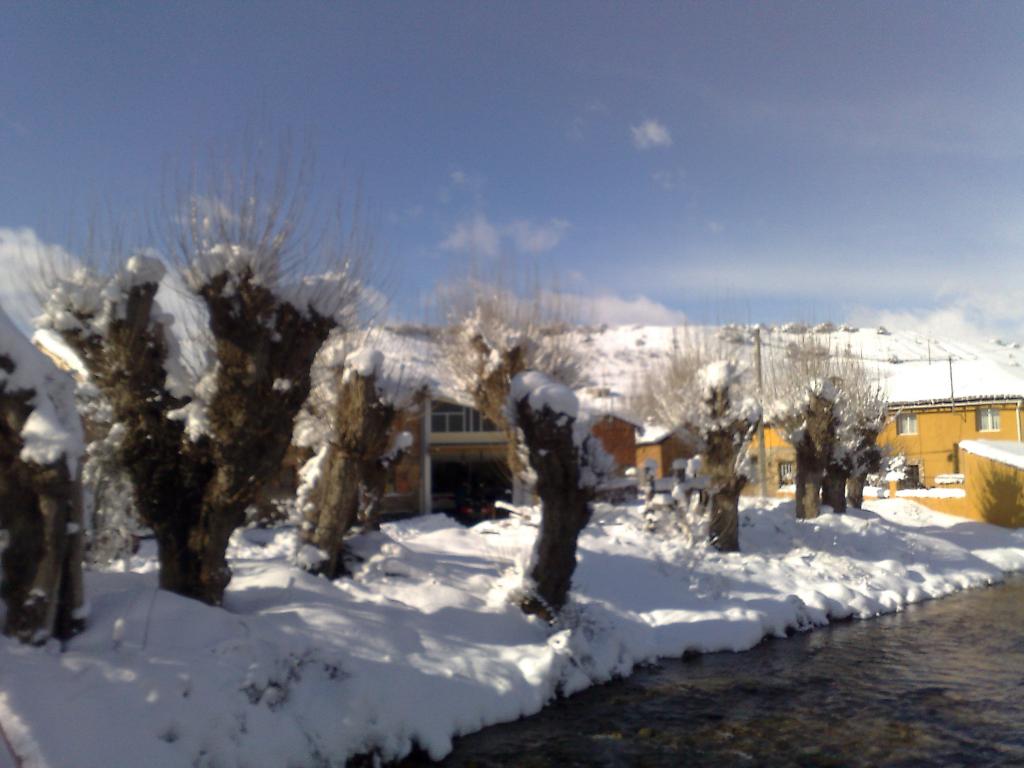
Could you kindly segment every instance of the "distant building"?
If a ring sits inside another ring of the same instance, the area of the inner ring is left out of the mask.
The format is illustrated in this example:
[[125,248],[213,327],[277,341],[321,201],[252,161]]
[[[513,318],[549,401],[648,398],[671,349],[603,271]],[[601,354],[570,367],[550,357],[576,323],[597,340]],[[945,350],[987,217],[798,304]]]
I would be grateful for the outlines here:
[[1022,405],[1024,401],[1024,375],[987,360],[960,360],[931,363],[906,363],[888,380],[889,400],[889,419],[878,441],[906,457],[905,479],[901,483],[903,488],[932,488],[942,476],[962,474],[959,444],[966,440],[1007,441],[1020,442],[1022,438]]

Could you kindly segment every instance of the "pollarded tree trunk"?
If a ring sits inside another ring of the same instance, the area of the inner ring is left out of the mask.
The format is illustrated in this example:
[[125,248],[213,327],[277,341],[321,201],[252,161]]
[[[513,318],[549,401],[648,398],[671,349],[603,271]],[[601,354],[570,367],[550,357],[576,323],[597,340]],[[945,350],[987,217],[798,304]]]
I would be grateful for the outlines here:
[[718,550],[724,552],[739,552],[739,521],[738,512],[739,490],[728,489],[716,492],[710,498],[711,512],[709,526],[709,538],[712,545]]
[[848,470],[841,465],[833,462],[827,466],[822,483],[822,503],[831,507],[834,513],[841,514],[846,512],[846,489],[848,478]]
[[365,490],[371,495],[382,494],[386,473],[379,464],[390,446],[391,430],[398,412],[394,406],[383,401],[378,390],[376,363],[373,372],[362,373],[349,367],[344,373],[332,416],[333,430],[329,438],[319,477],[304,506],[305,523],[302,533],[303,541],[320,549],[325,557],[313,570],[334,579],[343,573],[344,537],[359,519],[361,498]]
[[[42,643],[52,636],[65,640],[83,628],[85,618],[78,614],[84,603],[82,572],[82,508],[79,481],[72,477],[64,457],[49,465],[40,465],[20,459],[22,447],[21,431],[33,410],[31,403],[34,392],[0,392],[0,528],[6,529],[8,541],[0,561],[2,572],[0,594],[7,606],[4,633],[26,642]],[[14,366],[8,358],[0,356],[0,365],[10,372]]]
[[823,477],[836,440],[837,424],[834,400],[816,393],[811,393],[807,404],[802,432],[798,440],[793,441],[796,454],[796,515],[798,519],[814,519],[820,514],[821,492]]
[[847,482],[847,501],[850,507],[857,509],[863,508],[863,499],[867,473],[860,474],[855,474],[850,477]]
[[716,549],[725,552],[739,551],[739,522],[738,507],[739,497],[747,478],[740,471],[740,461],[756,422],[742,412],[731,399],[737,396],[730,383],[731,375],[719,383],[708,385],[705,395],[706,417],[712,426],[704,435],[703,469],[708,478],[710,516],[709,525],[709,540]]
[[343,454],[333,446],[329,446],[323,461],[320,478],[308,496],[305,512],[305,524],[301,535],[304,542],[321,550],[327,558],[310,569],[333,579],[345,573],[342,559],[344,537],[355,523],[358,515],[360,478],[359,461]]
[[824,469],[815,452],[809,450],[805,447],[798,446],[796,452],[795,487],[796,517],[800,519],[812,519],[817,517],[820,512],[821,487]]
[[310,370],[315,355],[335,323],[309,310],[304,314],[272,293],[247,270],[233,276],[223,272],[207,281],[199,290],[209,312],[210,328],[216,343],[217,358],[216,389],[208,407],[211,458],[215,471],[204,489],[199,515],[188,542],[197,559],[196,589],[206,603],[219,605],[230,578],[225,552],[231,533],[245,521],[246,509],[260,499],[264,485],[275,476],[290,444],[294,421],[310,390]]
[[535,589],[520,605],[525,613],[538,615],[552,623],[567,601],[576,564],[577,538],[590,519],[591,488],[581,487],[579,448],[574,444],[574,419],[553,411],[547,406],[538,411],[530,406],[528,397],[516,403],[517,424],[522,430],[530,464],[536,474],[536,490],[541,502],[541,524],[534,552],[532,567],[528,574]]
[[[335,323],[309,309],[304,312],[277,296],[246,268],[230,275],[224,271],[208,279],[197,289],[207,309],[216,352],[213,395],[204,407],[208,426],[202,435],[187,435],[180,410],[189,403],[171,395],[167,388],[167,344],[163,328],[154,313],[154,298],[164,269],[136,256],[128,262],[125,274],[137,276],[105,309],[111,320],[98,328],[95,316],[68,311],[81,322],[78,328],[60,327],[65,340],[80,354],[96,383],[110,402],[116,420],[124,435],[119,452],[121,460],[133,482],[140,518],[153,528],[159,548],[161,587],[218,606],[230,577],[225,553],[231,533],[244,522],[246,509],[260,499],[265,482],[275,476],[289,444],[295,416],[309,393],[312,359]],[[117,288],[123,275],[107,284],[106,289]]]

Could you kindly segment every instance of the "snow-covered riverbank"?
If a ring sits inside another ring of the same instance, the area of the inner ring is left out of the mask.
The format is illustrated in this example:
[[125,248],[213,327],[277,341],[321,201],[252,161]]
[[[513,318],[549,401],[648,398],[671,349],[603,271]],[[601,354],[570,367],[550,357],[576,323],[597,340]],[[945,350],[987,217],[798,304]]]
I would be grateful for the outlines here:
[[359,541],[364,561],[354,578],[333,583],[306,575],[288,564],[292,533],[255,530],[236,533],[229,554],[235,574],[223,611],[156,590],[155,562],[139,557],[129,573],[89,573],[87,585],[92,611],[89,628],[62,654],[0,641],[0,724],[23,766],[297,766],[342,764],[347,756],[371,751],[395,759],[419,744],[437,758],[448,752],[453,736],[536,712],[555,696],[627,673],[640,662],[691,651],[745,650],[767,636],[824,624],[830,618],[867,617],[956,590],[998,582],[1006,571],[1024,570],[1024,534],[930,512],[906,499],[869,501],[871,509],[797,524],[790,501],[743,509],[740,554],[699,553],[644,530],[639,508],[600,506],[583,534],[572,608],[564,626],[553,629],[522,614],[508,599],[520,582],[520,564],[536,536],[536,521],[517,517],[464,529],[441,515],[410,520]]

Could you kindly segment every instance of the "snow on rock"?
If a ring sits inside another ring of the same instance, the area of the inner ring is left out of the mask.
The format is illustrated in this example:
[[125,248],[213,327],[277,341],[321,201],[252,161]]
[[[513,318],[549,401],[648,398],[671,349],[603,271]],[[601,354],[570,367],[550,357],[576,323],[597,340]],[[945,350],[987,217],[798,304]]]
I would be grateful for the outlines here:
[[440,515],[407,520],[351,540],[358,568],[352,577],[331,582],[291,567],[294,531],[243,530],[233,536],[228,556],[234,575],[220,610],[158,590],[149,544],[129,563],[135,572],[89,572],[86,580],[93,610],[90,626],[59,655],[0,639],[0,720],[22,764],[100,768],[142,757],[152,767],[340,764],[351,755],[374,752],[384,760],[398,758],[418,746],[437,759],[450,751],[453,736],[536,712],[561,692],[572,693],[662,656],[751,648],[763,638],[826,624],[832,618],[872,616],[956,591],[1001,581],[1005,571],[1024,569],[1024,534],[936,513],[905,499],[869,501],[873,511],[857,510],[798,523],[790,501],[763,507],[743,502],[740,525],[742,554],[689,549],[676,537],[647,533],[642,507],[599,504],[580,540],[572,603],[563,623],[553,628],[524,615],[508,598],[521,585],[522,565],[537,536],[537,509],[467,529]]
[[511,398],[517,402],[527,399],[531,408],[539,411],[546,407],[556,414],[561,414],[576,420],[579,414],[579,401],[572,389],[552,379],[545,374],[537,371],[527,371],[514,377],[511,386]]
[[60,370],[18,330],[5,312],[0,307],[0,358],[7,358],[13,366],[13,370],[0,363],[0,391],[12,393],[33,391],[34,395],[31,401],[33,409],[23,427],[20,435],[23,445],[20,455],[22,461],[43,465],[54,464],[63,458],[67,463],[70,475],[74,477],[84,449],[82,426],[75,407],[74,396],[74,382],[68,374]]

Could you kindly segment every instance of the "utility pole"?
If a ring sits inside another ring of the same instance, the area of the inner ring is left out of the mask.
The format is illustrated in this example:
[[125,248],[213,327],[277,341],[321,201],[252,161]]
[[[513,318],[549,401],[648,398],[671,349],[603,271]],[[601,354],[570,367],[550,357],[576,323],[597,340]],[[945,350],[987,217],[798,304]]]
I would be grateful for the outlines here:
[[949,356],[948,361],[949,369],[950,391],[950,401],[951,411],[955,411],[955,396],[954,391],[953,368],[953,360],[952,356]]
[[758,461],[760,480],[760,493],[762,497],[767,497],[767,466],[764,423],[764,395],[761,342],[761,329],[759,324],[755,329],[755,364],[758,382],[758,393],[761,415],[758,424]]

